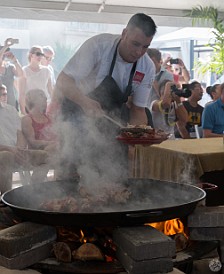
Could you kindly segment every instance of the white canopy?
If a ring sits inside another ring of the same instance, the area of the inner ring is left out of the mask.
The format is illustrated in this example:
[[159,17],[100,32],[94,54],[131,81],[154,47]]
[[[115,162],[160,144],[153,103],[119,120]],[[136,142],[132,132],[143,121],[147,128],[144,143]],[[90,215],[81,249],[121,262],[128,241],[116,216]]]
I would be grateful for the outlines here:
[[158,26],[187,27],[192,27],[192,20],[187,16],[192,7],[200,5],[204,7],[207,6],[215,6],[220,12],[220,17],[224,17],[224,0],[189,0],[185,1],[175,0],[124,0],[6,0],[0,0],[0,18],[32,19],[37,20],[45,20],[87,22],[107,23],[122,24],[126,24],[130,16],[138,12],[143,12],[153,17],[153,18]]

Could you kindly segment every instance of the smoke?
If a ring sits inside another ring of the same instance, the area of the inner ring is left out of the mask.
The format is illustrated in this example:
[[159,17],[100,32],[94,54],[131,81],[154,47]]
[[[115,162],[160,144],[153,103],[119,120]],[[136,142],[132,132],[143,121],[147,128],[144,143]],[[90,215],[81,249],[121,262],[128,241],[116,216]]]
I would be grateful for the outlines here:
[[[128,159],[127,146],[121,144],[116,140],[117,130],[107,119],[100,118],[96,119],[86,117],[82,116],[83,117],[73,117],[68,121],[63,120],[62,116],[58,117],[55,127],[60,141],[60,160],[56,167],[64,177],[65,179],[68,178],[77,172],[81,177],[80,183],[90,189],[95,188],[102,184],[103,187],[107,183],[119,183],[125,179],[127,179]],[[55,165],[55,158],[51,158],[52,165]]]
[[196,159],[191,157],[192,156],[188,156],[185,154],[180,155],[177,157],[180,157],[180,162],[184,164],[184,165],[179,173],[180,174],[180,178],[178,178],[179,182],[187,184],[191,184],[195,185],[197,184],[199,179],[198,179],[196,167],[197,167],[196,163]]

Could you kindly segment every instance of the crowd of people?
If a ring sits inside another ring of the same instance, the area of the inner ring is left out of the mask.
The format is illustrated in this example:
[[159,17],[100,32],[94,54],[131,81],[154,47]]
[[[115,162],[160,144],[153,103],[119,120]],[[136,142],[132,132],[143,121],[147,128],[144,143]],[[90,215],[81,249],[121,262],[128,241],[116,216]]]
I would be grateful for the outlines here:
[[[112,161],[116,166],[116,177],[125,176],[127,153],[127,146],[116,144],[113,138],[116,131],[109,130],[103,118],[106,114],[125,125],[129,124],[138,125],[147,124],[170,133],[170,138],[174,139],[183,138],[196,138],[196,126],[201,128],[200,137],[214,137],[223,136],[224,128],[224,84],[208,87],[203,91],[201,80],[190,79],[190,74],[182,59],[169,56],[163,60],[160,50],[149,47],[157,30],[157,26],[151,17],[141,12],[132,16],[120,35],[102,34],[92,37],[85,42],[68,62],[56,80],[51,62],[54,58],[55,52],[51,46],[33,45],[28,52],[28,63],[23,67],[9,49],[14,44],[14,39],[8,38],[0,50],[0,106],[1,124],[5,119],[5,124],[1,126],[0,149],[0,161],[4,161],[4,157],[10,157],[6,165],[11,167],[5,174],[1,174],[0,189],[1,193],[11,188],[10,180],[12,171],[24,165],[24,150],[33,152],[29,155],[29,163],[35,162],[34,166],[46,176],[47,169],[46,165],[50,163],[49,159],[58,158],[57,163],[63,162],[63,174],[68,177],[77,170],[77,164],[90,166],[100,173],[105,173],[105,165]],[[199,103],[203,96],[203,92],[208,92],[211,97],[210,102],[203,107]],[[84,148],[95,148],[84,157]],[[101,138],[108,141],[105,145],[101,142]],[[96,132],[97,139],[94,139],[92,132]],[[42,152],[41,157],[33,155]],[[54,130],[59,125],[60,131]],[[110,176],[115,176],[112,170]],[[22,144],[19,136],[23,137]]]

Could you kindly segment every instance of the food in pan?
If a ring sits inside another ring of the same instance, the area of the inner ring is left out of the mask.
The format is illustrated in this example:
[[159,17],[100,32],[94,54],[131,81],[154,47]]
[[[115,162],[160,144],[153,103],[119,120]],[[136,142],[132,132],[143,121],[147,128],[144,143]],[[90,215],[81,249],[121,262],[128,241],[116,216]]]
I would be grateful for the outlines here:
[[117,205],[126,203],[130,198],[132,193],[125,187],[117,185],[112,184],[106,184],[96,191],[95,188],[94,192],[90,190],[84,186],[80,186],[78,194],[76,197],[68,196],[61,198],[48,199],[40,204],[40,209],[43,210],[57,212],[78,213],[87,212],[98,211],[99,209],[112,204],[116,204]]

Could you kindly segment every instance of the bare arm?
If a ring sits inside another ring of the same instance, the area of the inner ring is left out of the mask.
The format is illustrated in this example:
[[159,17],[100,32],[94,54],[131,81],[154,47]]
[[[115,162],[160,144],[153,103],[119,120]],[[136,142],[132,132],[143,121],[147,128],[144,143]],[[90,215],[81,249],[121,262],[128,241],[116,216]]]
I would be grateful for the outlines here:
[[21,77],[18,79],[19,97],[19,101],[20,109],[21,113],[25,115],[26,114],[25,107],[25,93],[26,79],[25,77]]
[[50,96],[51,99],[53,95],[53,87],[52,82],[50,77],[48,80],[47,86],[48,92]]
[[183,61],[181,60],[183,59],[178,58],[179,60],[179,64],[181,68],[181,74],[179,78],[180,83],[183,84],[187,84],[190,80],[190,76],[189,72],[186,67]]
[[203,129],[203,137],[206,138],[217,137],[221,137],[224,135],[222,134],[217,134],[212,132],[212,130],[207,129]]
[[146,125],[148,121],[147,120],[146,111],[145,113],[145,108],[136,106],[137,105],[132,104],[130,110],[130,119],[129,123],[133,125]]
[[177,120],[185,124],[186,124],[188,119],[188,115],[187,111],[183,105],[184,104],[178,103],[177,104],[176,112],[177,118]]
[[18,130],[17,133],[17,142],[16,146],[20,148],[27,148],[27,146],[28,144],[26,139],[24,135],[21,130]]
[[179,131],[182,138],[185,139],[190,139],[190,135],[186,128],[186,123],[182,121],[177,121],[177,127]]
[[103,111],[100,105],[97,101],[91,99],[83,94],[78,88],[74,79],[65,74],[62,71],[58,77],[56,84],[57,93],[60,93],[61,98],[63,96],[74,102],[80,106],[86,114],[88,116],[95,116],[95,117],[103,115]]

